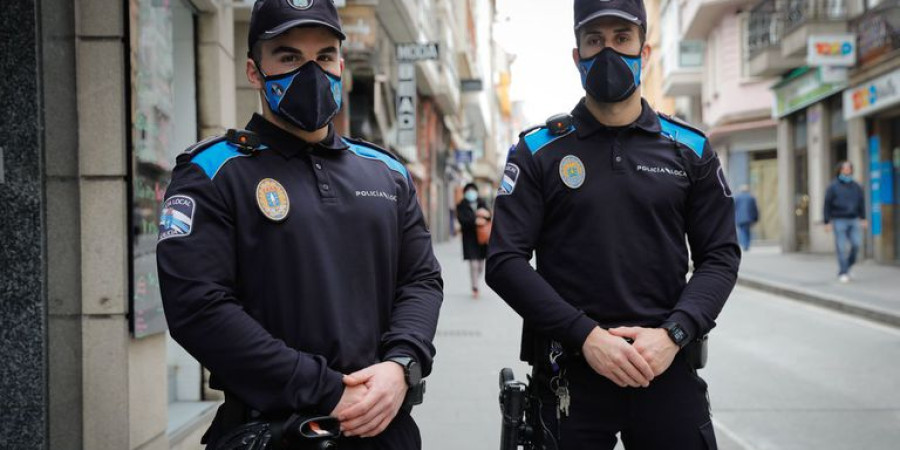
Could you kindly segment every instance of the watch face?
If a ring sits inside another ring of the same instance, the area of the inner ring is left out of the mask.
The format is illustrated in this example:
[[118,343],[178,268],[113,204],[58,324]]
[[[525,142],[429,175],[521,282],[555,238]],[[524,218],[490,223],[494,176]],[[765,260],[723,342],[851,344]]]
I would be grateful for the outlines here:
[[673,330],[673,336],[677,342],[681,342],[686,338],[685,334],[683,330],[677,327],[676,326]]
[[419,384],[421,380],[422,376],[421,371],[421,366],[414,361],[412,361],[407,367],[407,381],[410,386],[414,386]]

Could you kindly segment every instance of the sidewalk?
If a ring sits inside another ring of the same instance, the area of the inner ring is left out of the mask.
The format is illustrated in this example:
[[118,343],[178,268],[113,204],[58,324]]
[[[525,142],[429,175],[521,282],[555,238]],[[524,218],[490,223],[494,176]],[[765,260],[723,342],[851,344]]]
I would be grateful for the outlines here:
[[745,286],[770,292],[894,326],[900,327],[900,267],[877,264],[872,261],[863,261],[852,268],[852,282],[844,284],[837,281],[837,263],[834,255],[826,254],[782,253],[778,247],[764,247],[753,247],[743,255],[738,283]]

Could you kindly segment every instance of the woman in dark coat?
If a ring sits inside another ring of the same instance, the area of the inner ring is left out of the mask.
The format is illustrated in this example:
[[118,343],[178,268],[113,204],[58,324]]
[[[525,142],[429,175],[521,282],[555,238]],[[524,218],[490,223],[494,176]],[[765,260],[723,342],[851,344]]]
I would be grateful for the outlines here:
[[472,297],[477,299],[479,291],[479,284],[484,268],[487,251],[487,246],[479,244],[477,238],[477,226],[490,220],[491,214],[484,200],[479,198],[477,185],[469,182],[464,189],[464,197],[457,207],[457,217],[461,227],[464,260],[469,261],[472,291]]

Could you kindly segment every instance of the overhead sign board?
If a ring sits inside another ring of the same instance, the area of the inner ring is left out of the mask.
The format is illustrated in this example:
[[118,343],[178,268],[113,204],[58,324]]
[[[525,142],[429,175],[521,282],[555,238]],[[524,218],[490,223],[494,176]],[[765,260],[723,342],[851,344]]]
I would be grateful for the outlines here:
[[857,53],[857,48],[856,35],[852,33],[846,33],[842,34],[813,35],[808,38],[807,64],[811,66],[833,66],[850,67],[856,65]]
[[401,62],[413,62],[427,60],[435,60],[439,58],[439,43],[429,43],[419,44],[413,43],[411,44],[397,44],[397,59]]
[[900,69],[856,86],[844,91],[844,116],[846,120],[866,115],[872,112],[900,103]]

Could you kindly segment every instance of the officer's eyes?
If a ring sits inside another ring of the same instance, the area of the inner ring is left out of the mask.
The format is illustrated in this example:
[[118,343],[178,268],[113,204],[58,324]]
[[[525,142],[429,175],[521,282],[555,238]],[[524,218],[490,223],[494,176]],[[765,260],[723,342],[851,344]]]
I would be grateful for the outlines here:
[[297,55],[289,54],[281,57],[280,62],[284,64],[296,63],[300,61],[300,57]]
[[630,37],[626,35],[619,35],[617,38],[617,43],[622,44],[626,43],[630,41]]
[[331,55],[320,55],[317,60],[321,62],[329,62],[334,61],[334,57]]

